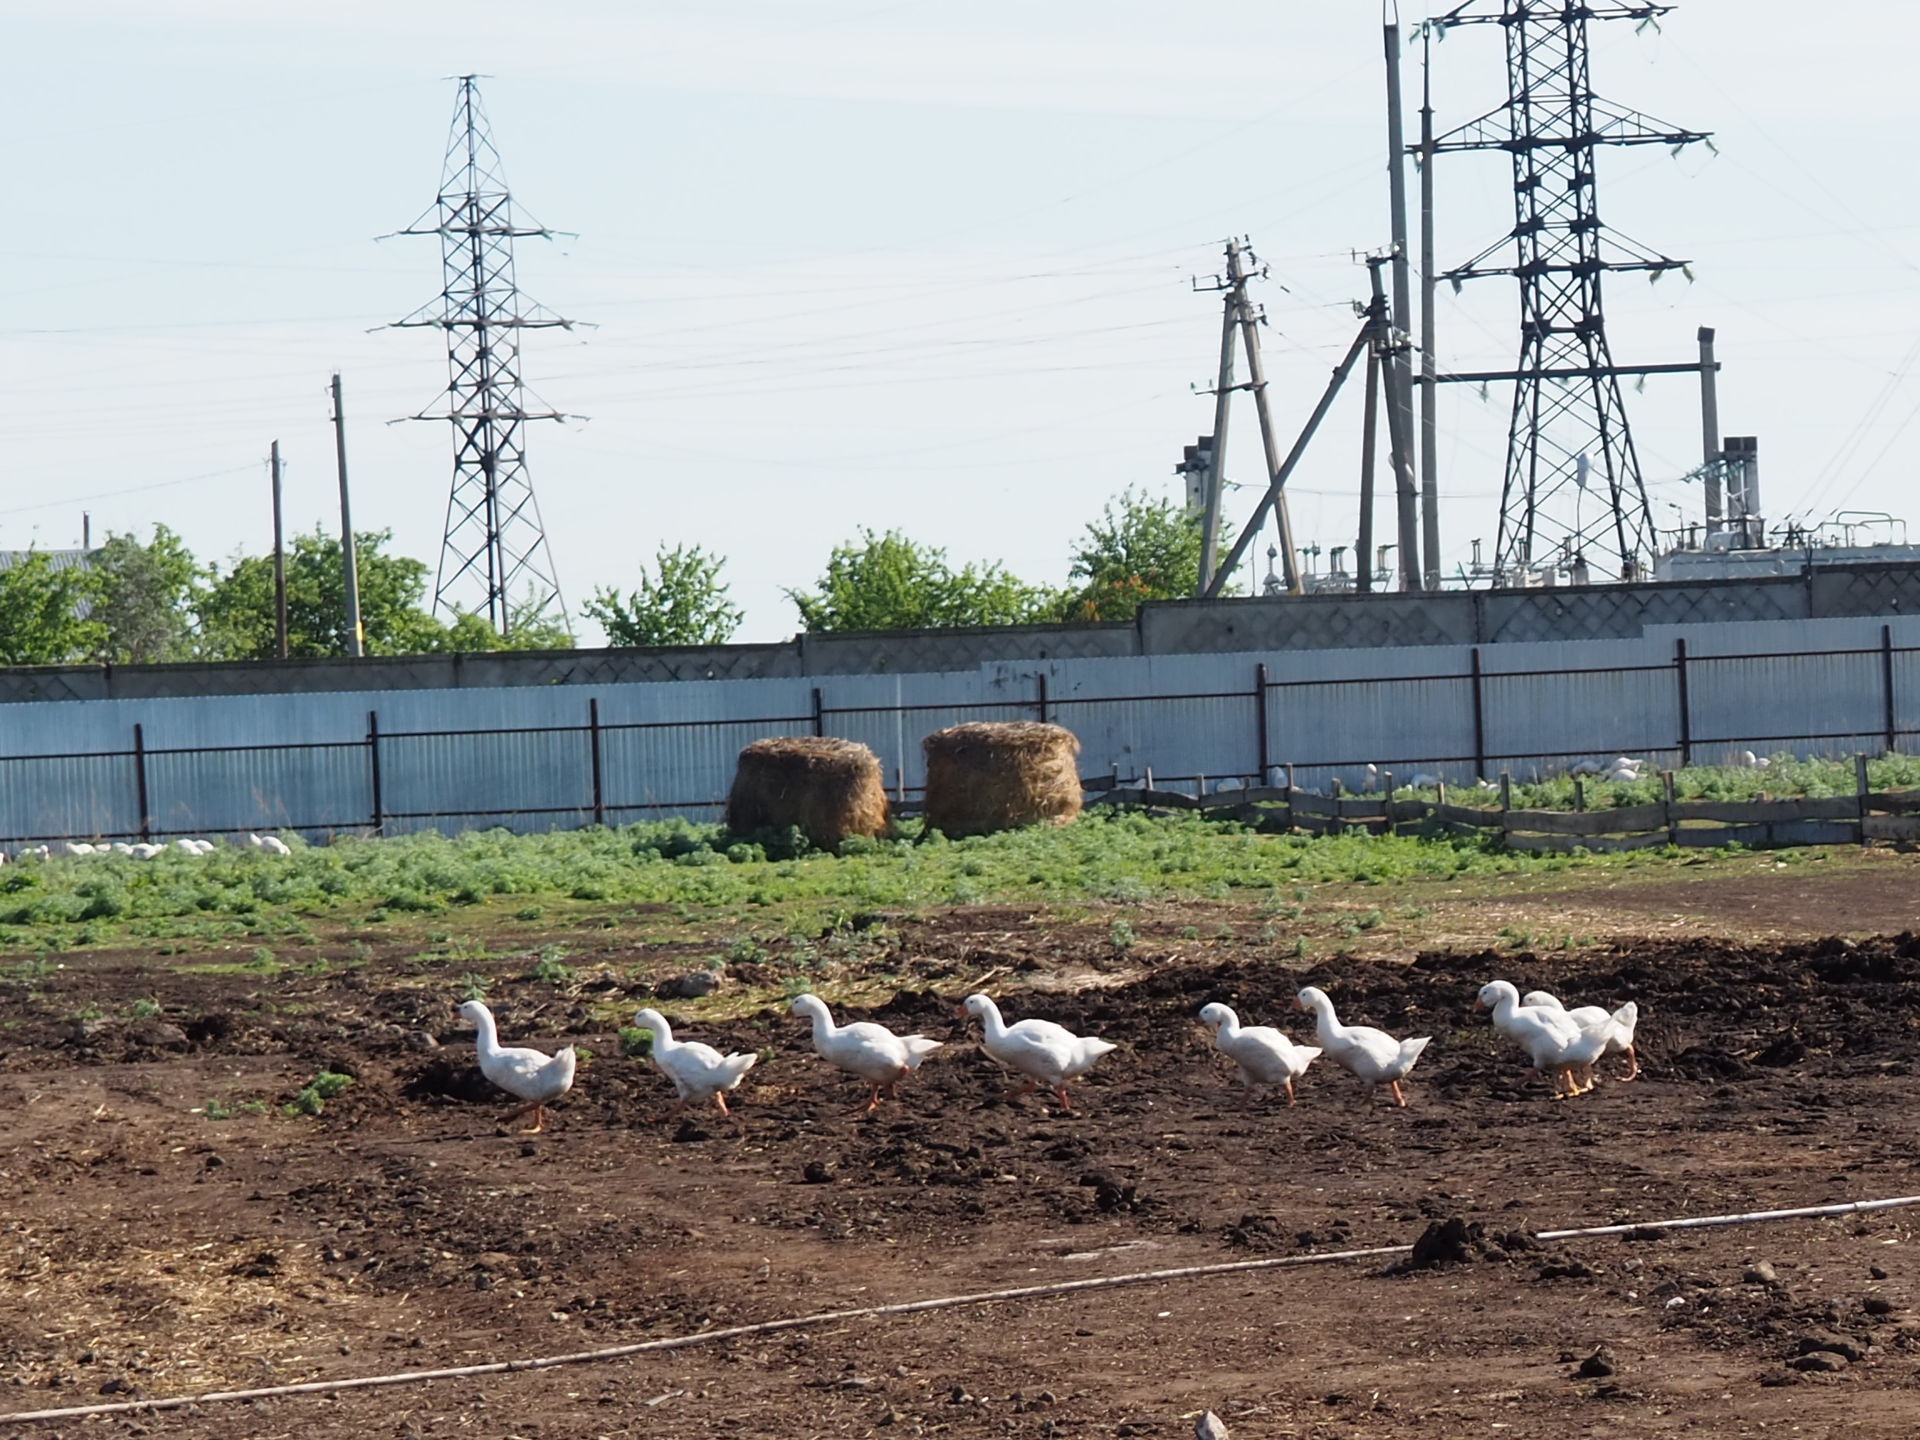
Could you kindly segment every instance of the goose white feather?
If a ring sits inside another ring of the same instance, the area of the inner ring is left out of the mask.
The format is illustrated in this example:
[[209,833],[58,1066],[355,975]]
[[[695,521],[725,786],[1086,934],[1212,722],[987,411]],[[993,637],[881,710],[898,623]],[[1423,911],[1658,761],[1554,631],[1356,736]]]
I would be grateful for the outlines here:
[[476,1027],[477,1060],[483,1076],[496,1086],[527,1103],[507,1116],[509,1120],[530,1112],[535,1122],[528,1133],[536,1133],[544,1129],[544,1106],[570,1091],[575,1077],[576,1057],[573,1047],[567,1046],[550,1056],[532,1048],[500,1046],[494,1017],[487,1005],[472,999],[459,1006],[459,1013]]
[[1638,1015],[1637,1003],[1630,1000],[1610,1012],[1599,1006],[1566,1007],[1551,992],[1533,991],[1522,997],[1523,1006],[1550,1009],[1564,1014],[1585,1032],[1599,1031],[1605,1040],[1601,1055],[1620,1053],[1625,1055],[1629,1069],[1619,1079],[1630,1081],[1639,1076],[1635,1038]]
[[1526,1051],[1534,1067],[1552,1080],[1555,1099],[1580,1095],[1592,1087],[1590,1078],[1583,1083],[1581,1075],[1588,1074],[1604,1049],[1604,1035],[1589,1035],[1561,1009],[1522,1005],[1517,988],[1507,981],[1491,981],[1480,989],[1474,1008],[1491,1010],[1494,1027]]
[[1054,1022],[1028,1018],[1007,1026],[996,1003],[982,992],[968,996],[962,1007],[965,1013],[980,1019],[983,1025],[983,1046],[991,1059],[1027,1078],[1028,1084],[1008,1092],[1010,1098],[1045,1086],[1059,1101],[1063,1109],[1071,1110],[1066,1090],[1067,1082],[1086,1073],[1101,1056],[1117,1048],[1113,1043],[1097,1038],[1079,1036]]
[[674,1084],[681,1110],[691,1103],[712,1100],[723,1114],[730,1114],[724,1095],[738,1086],[760,1057],[754,1053],[724,1054],[704,1043],[676,1040],[668,1021],[657,1011],[647,1007],[635,1013],[634,1026],[652,1033],[649,1062]]
[[1291,1107],[1295,1102],[1293,1084],[1322,1053],[1318,1047],[1298,1046],[1279,1030],[1264,1026],[1243,1027],[1234,1009],[1218,1002],[1202,1006],[1198,1018],[1213,1031],[1214,1046],[1238,1064],[1243,1082],[1243,1105],[1249,1103],[1255,1084],[1283,1084]]
[[804,994],[793,999],[789,1012],[811,1021],[812,1043],[817,1054],[834,1066],[865,1081],[871,1087],[866,1111],[877,1108],[883,1090],[892,1098],[898,1099],[897,1084],[943,1044],[920,1035],[899,1036],[878,1022],[860,1021],[845,1025],[836,1024],[827,1005],[815,995]]
[[1400,1085],[1431,1040],[1429,1036],[1400,1040],[1374,1027],[1344,1025],[1339,1021],[1332,1000],[1319,988],[1308,986],[1297,994],[1298,1007],[1315,1013],[1317,1042],[1326,1057],[1368,1084],[1371,1089],[1386,1084],[1402,1107],[1407,1103]]

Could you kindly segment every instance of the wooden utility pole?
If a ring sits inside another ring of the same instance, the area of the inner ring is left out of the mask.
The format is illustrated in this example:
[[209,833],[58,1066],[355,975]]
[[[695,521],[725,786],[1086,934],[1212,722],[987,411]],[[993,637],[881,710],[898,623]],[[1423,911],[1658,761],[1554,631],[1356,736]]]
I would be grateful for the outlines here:
[[284,660],[289,654],[282,496],[282,466],[278,439],[272,442],[270,456],[274,549],[274,573],[277,657]]
[[351,519],[341,377],[336,371],[331,381],[340,503],[346,635],[349,656],[358,658],[364,654],[364,632],[360,610],[357,571],[356,543]]

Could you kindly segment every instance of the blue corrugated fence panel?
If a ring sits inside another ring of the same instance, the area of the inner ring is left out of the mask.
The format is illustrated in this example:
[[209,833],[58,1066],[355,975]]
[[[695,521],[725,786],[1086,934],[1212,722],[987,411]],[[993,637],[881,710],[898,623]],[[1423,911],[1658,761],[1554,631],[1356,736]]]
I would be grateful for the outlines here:
[[157,833],[195,835],[288,828],[303,831],[364,828],[371,823],[372,797],[368,749],[364,744],[319,747],[230,749],[213,751],[149,753],[146,760],[150,817]]
[[591,809],[592,794],[589,737],[584,727],[572,730],[381,737],[383,812],[388,816],[484,813],[498,816]]
[[139,834],[136,778],[131,755],[93,755],[0,760],[0,833],[19,839],[83,839],[98,836],[129,837]]

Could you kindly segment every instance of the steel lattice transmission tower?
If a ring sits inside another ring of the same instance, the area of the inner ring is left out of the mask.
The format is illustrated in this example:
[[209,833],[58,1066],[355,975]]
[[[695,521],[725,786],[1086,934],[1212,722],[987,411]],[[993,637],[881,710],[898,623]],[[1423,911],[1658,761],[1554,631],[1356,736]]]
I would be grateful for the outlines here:
[[[1494,275],[1519,279],[1521,337],[1514,371],[1447,378],[1515,381],[1495,562],[1497,572],[1511,578],[1546,560],[1583,561],[1625,579],[1647,575],[1655,548],[1652,516],[1619,385],[1620,377],[1696,366],[1615,366],[1606,336],[1601,283],[1607,273],[1680,271],[1688,263],[1659,254],[1610,230],[1599,218],[1595,159],[1602,146],[1661,144],[1676,147],[1708,138],[1704,133],[1675,129],[1594,96],[1589,77],[1588,21],[1630,20],[1650,25],[1674,6],[1645,3],[1579,3],[1575,0],[1468,0],[1427,22],[1437,35],[1458,24],[1498,24],[1505,31],[1509,97],[1501,107],[1434,142],[1434,152],[1500,150],[1511,154],[1516,223],[1510,234],[1444,277],[1455,283]],[[1511,242],[1513,264],[1488,263]]]
[[523,430],[528,421],[566,419],[559,411],[527,409],[520,367],[520,331],[573,325],[521,297],[515,280],[514,241],[553,234],[542,226],[518,221],[473,74],[458,77],[459,91],[437,203],[400,234],[441,237],[444,291],[397,325],[436,327],[446,332],[450,377],[444,407],[411,418],[449,421],[453,428],[454,470],[434,597],[435,613],[461,609],[484,615],[503,636],[530,619],[567,614],[527,466]]

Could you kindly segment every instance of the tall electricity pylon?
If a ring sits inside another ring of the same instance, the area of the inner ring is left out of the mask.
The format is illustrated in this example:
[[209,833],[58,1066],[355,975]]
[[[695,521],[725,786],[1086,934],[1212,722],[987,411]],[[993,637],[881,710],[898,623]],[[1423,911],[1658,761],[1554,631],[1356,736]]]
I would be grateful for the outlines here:
[[454,471],[434,597],[435,613],[465,610],[484,615],[500,634],[557,611],[563,623],[569,621],[526,463],[522,429],[527,421],[566,419],[560,412],[527,410],[520,370],[519,331],[540,328],[571,328],[572,323],[522,298],[515,280],[514,240],[553,234],[542,226],[516,222],[511,197],[473,74],[458,77],[459,93],[437,202],[400,235],[438,235],[442,239],[443,292],[397,325],[438,327],[446,331],[450,376],[444,407],[411,418],[449,421],[453,427]]
[[[1500,150],[1511,156],[1516,222],[1511,233],[1444,277],[1454,282],[1489,276],[1517,277],[1520,287],[1521,343],[1516,369],[1440,379],[1515,382],[1495,565],[1510,584],[1538,563],[1583,561],[1625,579],[1646,577],[1654,552],[1654,525],[1619,385],[1619,376],[1697,369],[1695,365],[1616,366],[1607,343],[1601,281],[1607,273],[1683,270],[1687,264],[1647,249],[1604,226],[1597,211],[1595,158],[1601,146],[1660,144],[1676,147],[1708,138],[1704,133],[1675,129],[1594,96],[1589,79],[1588,21],[1626,19],[1649,25],[1675,7],[1669,4],[1555,0],[1468,0],[1426,22],[1437,35],[1458,24],[1499,24],[1506,35],[1508,99],[1502,106],[1433,143],[1434,152]],[[1487,263],[1511,241],[1513,264]]]

